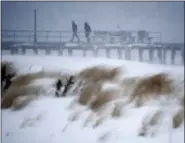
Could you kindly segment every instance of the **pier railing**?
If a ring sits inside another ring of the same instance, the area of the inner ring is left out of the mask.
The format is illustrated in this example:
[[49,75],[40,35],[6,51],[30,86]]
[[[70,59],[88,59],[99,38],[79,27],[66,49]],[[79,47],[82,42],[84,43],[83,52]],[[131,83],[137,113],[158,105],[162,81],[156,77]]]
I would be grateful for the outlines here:
[[[92,51],[94,57],[98,56],[100,51],[104,51],[107,58],[111,58],[112,53],[113,49],[117,54],[117,58],[121,59],[130,60],[136,59],[137,55],[137,60],[142,61],[147,61],[152,63],[157,60],[159,62],[157,63],[166,64],[168,60],[172,64],[176,64],[177,59],[181,64],[184,64],[184,44],[161,44],[161,33],[157,32],[149,32],[151,37],[152,37],[155,44],[146,44],[143,47],[142,44],[134,44],[128,45],[130,41],[127,41],[127,43],[119,43],[119,32],[109,31],[95,31],[91,39],[94,40],[93,44],[87,44],[85,36],[84,31],[79,31],[79,37],[82,42],[79,44],[73,44],[69,43],[72,36],[72,31],[47,31],[41,30],[36,32],[37,43],[34,43],[34,31],[30,30],[1,30],[1,40],[2,41],[1,45],[2,53],[8,51],[12,54],[27,54],[28,50],[32,50],[34,54],[39,55],[39,50],[44,50],[46,55],[50,55],[53,50],[58,51],[58,54],[62,56],[64,51],[68,51],[68,53],[71,57],[74,53],[74,51],[78,50],[82,51],[82,56],[86,56],[87,51]],[[117,43],[113,43],[105,44],[110,41],[111,36],[118,39]],[[137,36],[137,31],[131,31],[133,35]],[[105,41],[104,43],[98,41],[97,39]],[[109,38],[109,40],[105,42],[107,39],[105,38]]]

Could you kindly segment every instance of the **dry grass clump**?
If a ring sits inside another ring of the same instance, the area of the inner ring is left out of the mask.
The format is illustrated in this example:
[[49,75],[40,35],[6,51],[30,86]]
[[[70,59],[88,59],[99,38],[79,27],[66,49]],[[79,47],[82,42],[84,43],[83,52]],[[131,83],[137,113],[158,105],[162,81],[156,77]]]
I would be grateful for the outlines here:
[[138,135],[141,136],[145,136],[149,134],[153,135],[155,131],[156,130],[153,130],[155,126],[157,126],[160,122],[161,121],[163,116],[163,112],[160,110],[157,111],[153,114],[145,117],[142,123],[142,125]]
[[111,114],[111,116],[115,118],[123,116],[122,115],[122,109],[123,105],[117,104],[116,103]]
[[17,110],[21,109],[30,103],[30,101],[31,101],[36,98],[36,96],[29,94],[31,95],[18,96],[20,97],[15,98],[15,100],[13,100],[12,107],[13,110]]
[[127,87],[131,87],[137,83],[137,81],[142,77],[135,76],[137,77],[132,77],[134,76],[130,77],[124,77],[124,78],[121,82],[121,84],[124,88],[126,86]]
[[121,98],[120,93],[118,88],[114,89],[115,88],[103,88],[104,83],[91,84],[93,83],[89,83],[82,89],[80,94],[72,104],[74,106],[75,102],[81,105],[84,105],[88,108],[84,108],[80,113],[81,113],[87,109],[91,109],[92,113],[89,115],[85,121],[84,126],[94,119],[95,115],[97,118],[94,124],[93,125],[94,128],[102,124],[105,119],[110,116],[115,117],[121,116],[121,107],[119,104],[115,104],[118,102],[113,103],[116,99]]
[[46,71],[39,71],[41,72],[31,73],[30,73],[18,76],[12,80],[12,85],[10,86],[18,86],[27,85],[31,83],[32,81],[43,78],[55,78],[62,77],[60,78],[68,77],[67,73],[66,75],[59,75],[62,74],[58,72]]
[[[24,91],[26,93],[24,89],[25,89],[25,85],[26,86],[32,82],[33,81],[37,79],[42,78],[44,77],[44,73],[43,72],[39,72],[37,73],[31,73],[23,75],[18,76],[14,78],[11,80],[12,82],[10,86],[7,90],[2,93],[2,97],[5,98],[5,99],[10,97],[10,94],[12,94],[12,96],[16,96],[17,97],[20,93]],[[9,97],[6,97],[7,96]]]
[[146,102],[146,99],[141,98],[137,97],[136,99],[135,97],[135,104],[134,102],[135,107],[139,107],[138,108],[143,106],[145,100]]
[[137,98],[141,99],[142,98],[149,98],[153,96],[156,96],[164,94],[171,94],[173,90],[172,82],[173,82],[168,76],[166,73],[160,73],[147,77],[141,78],[141,79],[137,81],[136,86],[133,90],[133,93],[131,95],[131,101],[132,101]]
[[1,102],[1,108],[7,108],[11,107],[15,99],[21,96],[27,96],[32,95],[30,96],[34,95],[36,96],[38,94],[41,87],[35,86],[23,86],[21,87],[12,87],[5,92]]
[[173,128],[177,128],[181,125],[184,120],[184,108],[180,108],[177,112],[173,117]]
[[12,82],[11,86],[18,86],[16,87],[20,86],[24,86],[29,84],[34,80],[41,78],[44,76],[44,72],[40,71],[42,72],[35,73],[31,73],[23,75],[21,75],[13,79]]
[[155,125],[160,122],[161,117],[162,118],[163,113],[160,109],[158,112],[157,110],[154,114],[150,119],[148,123],[148,125],[154,126]]
[[89,103],[93,96],[96,96],[97,92],[99,92],[101,88],[101,85],[97,84],[89,84],[84,88],[82,89],[78,99],[78,103],[80,103],[82,105],[87,105]]
[[93,125],[93,128],[97,128],[98,126],[102,125],[105,120],[105,118],[103,117],[101,117],[97,119]]
[[103,65],[97,65],[99,66],[95,66],[87,68],[86,68],[80,72],[79,72],[78,76],[83,79],[84,79],[89,82],[93,82],[94,83],[102,81],[102,82],[107,80],[111,80],[111,81],[115,79],[121,72],[120,68],[116,67],[117,68],[109,68]]
[[84,89],[78,99],[77,102],[82,105],[86,105],[92,112],[87,118],[85,121],[84,126],[93,120],[93,119],[96,115],[97,118],[94,124],[93,123],[93,128],[97,127],[98,126],[104,122],[106,118],[111,116],[114,117],[119,117],[121,116],[121,112],[122,106],[120,106],[117,102],[113,103],[116,99],[121,98],[118,90],[112,89],[102,89],[101,86],[96,86],[91,84]]
[[[162,95],[166,95],[170,94],[175,93],[175,87],[173,81],[167,73],[160,73],[154,74],[150,76],[144,77],[127,77],[122,80],[121,83],[116,79],[120,73],[120,68],[109,68],[102,66],[97,66],[93,67],[87,68],[83,70],[78,74],[77,73],[77,78],[79,78],[79,83],[77,87],[82,89],[77,91],[81,91],[75,102],[88,107],[83,111],[90,108],[92,112],[85,122],[85,125],[91,121],[96,116],[97,118],[94,123],[92,127],[97,127],[103,123],[107,117],[118,117],[122,116],[122,108],[126,103],[134,102],[137,107],[141,106],[149,99],[161,96]],[[141,136],[145,136],[150,131],[153,135],[157,129],[158,124],[160,123],[163,118],[163,111],[159,110],[151,115],[146,117],[143,121],[141,130],[139,134]],[[179,111],[177,117],[174,117],[174,123],[177,124],[177,122],[182,123],[181,119],[178,115],[183,113]],[[115,83],[115,86],[109,87],[110,86],[105,86],[107,88],[103,88],[105,84],[110,82]],[[184,97],[179,100],[184,112]]]
[[119,98],[118,93],[116,90],[111,89],[107,90],[109,89],[105,90],[101,90],[98,92],[97,93],[95,98],[91,101],[90,105],[90,109],[94,110],[92,111],[97,111],[103,106],[107,103],[116,99]]
[[[19,108],[24,106],[22,105],[26,105],[30,100],[31,102],[32,97],[25,97],[28,96],[32,96],[36,97],[41,88],[40,86],[33,86],[28,84],[30,84],[35,80],[47,77],[58,77],[59,75],[59,73],[55,72],[49,72],[39,71],[41,72],[34,73],[30,73],[18,76],[13,79],[12,78],[12,83],[8,89],[2,93],[1,109],[2,108],[8,108],[14,105],[14,108]],[[21,98],[18,98],[19,97]]]
[[2,61],[1,64],[1,71],[4,66],[6,69],[6,74],[10,74],[15,73],[17,72],[16,68],[13,62],[6,61]]
[[[102,86],[104,82],[108,81],[112,81],[116,79],[119,75],[121,73],[121,69],[119,68],[113,68],[107,67],[103,65],[99,65],[97,66],[89,67],[84,69],[76,74],[75,78],[76,82],[71,91],[76,94],[77,93],[79,93],[82,98],[85,98],[86,94],[90,94],[88,96],[91,96],[92,93],[89,92],[94,92],[93,90],[98,89],[98,88]],[[97,84],[99,87],[97,88]],[[88,98],[90,97],[86,97]]]
[[[107,102],[112,100],[113,91],[106,91],[102,90],[102,85],[107,81],[111,81],[115,79],[120,73],[120,69],[118,68],[109,68],[105,66],[101,65],[98,66],[90,67],[83,70],[77,75],[78,77],[79,78],[83,81],[79,82],[79,86],[83,87],[82,88],[78,99],[78,103],[82,104],[80,105],[85,105],[89,103],[91,99],[90,108],[94,110],[98,109],[101,105]],[[92,96],[94,98],[92,101]],[[75,90],[77,90],[76,88]]]

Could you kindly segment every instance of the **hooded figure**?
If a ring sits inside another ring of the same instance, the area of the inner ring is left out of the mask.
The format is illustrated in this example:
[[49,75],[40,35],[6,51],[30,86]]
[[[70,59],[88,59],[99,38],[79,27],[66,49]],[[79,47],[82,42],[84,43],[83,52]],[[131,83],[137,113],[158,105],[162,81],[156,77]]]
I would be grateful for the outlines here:
[[77,23],[76,25],[75,21],[72,21],[72,30],[73,34],[72,37],[71,42],[73,42],[75,36],[78,40],[79,43],[80,40],[77,34],[78,30]]
[[84,24],[85,36],[87,39],[88,44],[90,42],[90,38],[89,37],[91,32],[91,28],[89,24],[86,22]]

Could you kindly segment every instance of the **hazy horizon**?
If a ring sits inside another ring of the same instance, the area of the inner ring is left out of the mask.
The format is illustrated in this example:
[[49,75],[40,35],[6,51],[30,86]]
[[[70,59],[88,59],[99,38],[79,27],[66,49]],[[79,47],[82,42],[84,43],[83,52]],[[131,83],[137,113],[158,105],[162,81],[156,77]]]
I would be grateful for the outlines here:
[[79,30],[83,30],[84,22],[88,21],[92,28],[92,30],[116,30],[118,25],[119,25],[122,30],[139,30],[139,29],[157,32],[162,32],[162,42],[184,42],[184,2],[61,2],[11,2],[5,1],[7,2],[2,2],[1,12],[2,18],[2,29],[33,30],[34,9],[37,9],[37,30],[71,30],[71,20],[75,20],[78,25]]

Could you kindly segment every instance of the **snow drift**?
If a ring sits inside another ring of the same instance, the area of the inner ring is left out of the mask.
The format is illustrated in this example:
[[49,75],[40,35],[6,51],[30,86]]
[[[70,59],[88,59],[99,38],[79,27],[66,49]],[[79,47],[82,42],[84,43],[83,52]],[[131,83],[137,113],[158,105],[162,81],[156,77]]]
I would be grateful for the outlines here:
[[[65,73],[61,68],[59,73],[57,69],[52,72],[47,69],[38,72],[25,74],[29,77],[31,75],[35,78],[28,83],[23,81],[24,85],[19,88],[22,89],[30,87],[42,88],[41,92],[37,92],[33,89],[29,90],[31,93],[27,92],[33,96],[38,95],[35,101],[16,113],[10,112],[15,121],[18,116],[18,114],[25,113],[32,110],[39,114],[34,119],[30,119],[22,122],[19,121],[20,128],[32,127],[35,123],[40,122],[47,124],[53,123],[52,131],[58,130],[57,127],[62,121],[62,132],[67,134],[70,129],[76,130],[76,126],[72,123],[77,122],[82,122],[82,128],[92,127],[96,130],[104,130],[102,136],[97,137],[99,141],[111,142],[111,136],[116,133],[115,126],[119,127],[120,132],[127,134],[124,130],[125,127],[130,134],[135,128],[138,136],[159,136],[159,134],[168,130],[167,120],[172,118],[172,128],[181,128],[184,121],[184,75],[177,72],[172,72],[166,69],[162,71],[158,70],[155,72],[149,72],[146,74],[130,74],[129,69],[127,64],[104,65],[104,64],[99,65],[94,63],[90,66],[86,66],[76,69],[76,72],[69,72],[65,75],[75,75],[75,83],[68,92],[66,98],[58,98],[54,97],[55,81]],[[4,127],[3,133],[10,130],[7,125],[10,120],[3,121]],[[38,112],[43,109],[47,110],[47,117],[44,117]],[[2,118],[7,119],[8,115],[6,110],[3,110]],[[58,136],[54,140],[59,143],[61,140],[66,141]],[[20,131],[15,128],[13,134],[18,136]],[[11,142],[11,139],[3,135],[4,141]],[[26,75],[18,75],[17,80],[21,77]],[[43,94],[48,101],[44,102]],[[14,140],[20,141],[15,135]],[[28,93],[22,93],[23,97]],[[29,142],[25,138],[23,142]],[[84,131],[80,130],[79,134]],[[40,126],[40,128],[44,128],[44,126]],[[49,140],[49,136],[45,138]],[[25,99],[22,97],[21,101]],[[69,137],[65,137],[66,140]],[[33,76],[34,75],[40,75],[38,76]],[[18,99],[14,101],[17,102]],[[122,125],[120,129],[120,124]]]

